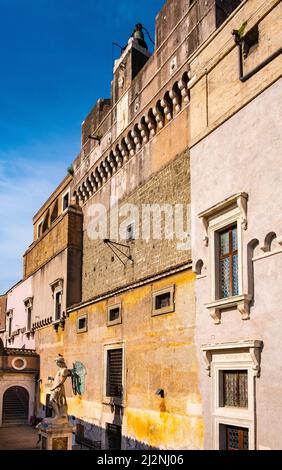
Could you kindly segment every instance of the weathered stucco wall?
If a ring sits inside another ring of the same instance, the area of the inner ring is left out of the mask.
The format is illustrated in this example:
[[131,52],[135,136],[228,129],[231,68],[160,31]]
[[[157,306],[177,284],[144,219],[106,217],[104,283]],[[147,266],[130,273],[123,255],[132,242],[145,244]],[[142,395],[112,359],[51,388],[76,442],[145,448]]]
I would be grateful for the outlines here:
[[[95,424],[100,430],[105,429],[106,423],[118,422],[119,418],[103,398],[104,378],[104,345],[122,341],[124,345],[125,357],[125,382],[124,409],[122,421],[123,446],[129,448],[141,448],[147,446],[170,449],[203,448],[203,422],[201,416],[201,399],[198,388],[198,361],[195,348],[194,337],[195,318],[194,309],[194,276],[190,270],[182,272],[123,294],[72,313],[66,324],[66,329],[57,336],[51,328],[43,329],[36,333],[37,350],[41,357],[41,403],[45,404],[45,398],[47,377],[55,373],[54,359],[58,353],[64,354],[69,368],[76,361],[81,361],[86,368],[86,389],[83,397],[73,397],[69,382],[67,388],[70,414],[87,422]],[[175,312],[152,318],[152,291],[175,284]],[[122,325],[107,327],[107,304],[112,305],[118,302],[122,302]],[[76,334],[77,316],[88,313],[88,333]],[[163,400],[155,395],[157,388],[165,389],[165,399]]]
[[[27,349],[35,349],[35,343],[33,338],[27,338],[25,333],[18,331],[27,328],[27,314],[24,303],[25,299],[33,297],[32,282],[31,278],[28,279],[18,284],[7,293],[7,312],[11,310],[13,315],[12,322],[12,333],[17,332],[12,341],[11,344],[7,344],[7,347],[16,348],[22,348],[24,344]],[[6,331],[5,335],[8,340],[8,331]],[[6,320],[6,327],[8,330],[8,320]]]
[[[210,300],[210,290],[211,268],[209,258],[209,249],[203,246],[204,232],[198,214],[236,193],[245,192],[249,195],[248,206],[248,229],[242,232],[243,265],[245,276],[247,275],[247,243],[256,238],[262,246],[268,232],[275,232],[278,238],[282,236],[282,225],[280,215],[282,211],[281,190],[282,174],[282,142],[280,129],[282,120],[281,105],[281,79],[267,89],[254,100],[197,145],[191,151],[192,207],[192,250],[194,262],[202,258],[205,268],[204,277],[196,282],[197,312],[197,350],[201,367],[201,389],[204,401],[204,420],[206,424],[205,448],[212,448],[211,409],[211,379],[207,375],[203,358],[200,351],[201,345],[209,343],[219,343],[249,338],[262,340],[264,344],[262,353],[261,376],[256,382],[257,447],[281,448],[280,424],[282,419],[282,395],[280,337],[279,332],[282,326],[281,306],[282,298],[281,287],[282,259],[281,246],[275,241],[272,248],[273,255],[254,262],[254,283],[255,289],[254,302],[251,307],[250,320],[244,322],[237,310],[222,312],[222,325],[215,325],[205,306]],[[263,251],[257,248],[254,257],[263,255]]]

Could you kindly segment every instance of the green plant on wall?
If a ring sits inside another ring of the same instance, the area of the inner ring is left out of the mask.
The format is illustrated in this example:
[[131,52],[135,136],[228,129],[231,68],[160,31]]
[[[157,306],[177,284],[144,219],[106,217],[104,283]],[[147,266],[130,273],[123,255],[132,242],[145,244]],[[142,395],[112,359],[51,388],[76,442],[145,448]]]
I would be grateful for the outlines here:
[[74,174],[74,168],[72,163],[68,168],[67,171],[69,175],[73,176]]
[[237,32],[239,38],[242,39],[244,35],[245,30],[247,25],[247,21],[245,21],[245,23],[244,21],[238,30],[238,34]]

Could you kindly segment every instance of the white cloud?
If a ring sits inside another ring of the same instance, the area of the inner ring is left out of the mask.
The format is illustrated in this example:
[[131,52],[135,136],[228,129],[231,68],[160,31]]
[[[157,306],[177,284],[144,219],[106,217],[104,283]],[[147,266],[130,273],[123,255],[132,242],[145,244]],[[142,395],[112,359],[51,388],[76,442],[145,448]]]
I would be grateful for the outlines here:
[[74,150],[78,143],[65,138],[62,142],[41,143],[36,141],[31,146],[6,152],[0,151],[0,280],[0,294],[6,291],[22,277],[22,256],[28,247],[32,243],[33,231],[32,219],[34,215],[60,182],[66,175],[66,169],[75,156]]

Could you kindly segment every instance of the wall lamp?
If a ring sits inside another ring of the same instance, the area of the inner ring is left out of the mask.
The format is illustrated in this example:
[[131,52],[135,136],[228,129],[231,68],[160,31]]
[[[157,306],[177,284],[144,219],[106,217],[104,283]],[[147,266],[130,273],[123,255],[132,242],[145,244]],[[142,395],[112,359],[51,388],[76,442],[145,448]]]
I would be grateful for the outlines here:
[[164,398],[164,390],[162,389],[157,389],[156,393],[155,394],[161,398]]

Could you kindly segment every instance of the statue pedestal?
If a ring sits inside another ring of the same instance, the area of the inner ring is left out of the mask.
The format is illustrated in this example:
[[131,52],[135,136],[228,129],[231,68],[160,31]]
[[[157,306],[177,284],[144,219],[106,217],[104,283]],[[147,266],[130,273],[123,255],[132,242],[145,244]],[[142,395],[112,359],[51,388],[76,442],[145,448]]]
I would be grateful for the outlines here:
[[72,435],[75,428],[67,422],[68,421],[55,423],[44,421],[37,426],[39,434],[41,438],[40,443],[40,450],[72,450]]

